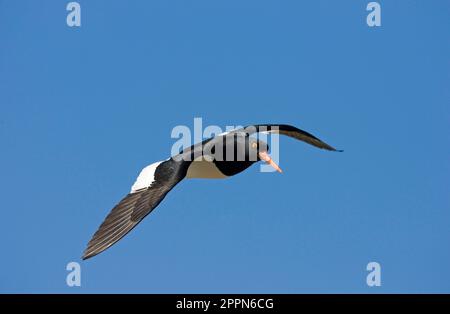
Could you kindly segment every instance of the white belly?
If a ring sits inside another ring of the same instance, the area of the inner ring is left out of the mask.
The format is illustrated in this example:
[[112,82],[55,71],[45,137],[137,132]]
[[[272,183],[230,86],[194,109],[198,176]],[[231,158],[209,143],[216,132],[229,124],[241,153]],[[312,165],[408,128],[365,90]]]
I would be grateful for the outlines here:
[[199,157],[192,162],[189,167],[187,173],[186,178],[213,178],[217,179],[222,178],[227,178],[227,176],[222,173],[215,165],[214,163],[206,160],[202,157]]

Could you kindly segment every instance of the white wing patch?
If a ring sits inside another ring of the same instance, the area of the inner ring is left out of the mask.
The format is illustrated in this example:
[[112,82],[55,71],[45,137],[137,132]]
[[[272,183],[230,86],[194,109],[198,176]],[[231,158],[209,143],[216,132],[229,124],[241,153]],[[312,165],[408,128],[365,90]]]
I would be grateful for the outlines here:
[[134,193],[141,189],[148,188],[154,181],[154,176],[156,169],[161,163],[162,162],[156,162],[144,168],[140,173],[138,177],[132,187],[130,193]]
[[223,132],[219,134],[215,135],[218,136],[224,136],[230,133],[232,131],[227,131]]

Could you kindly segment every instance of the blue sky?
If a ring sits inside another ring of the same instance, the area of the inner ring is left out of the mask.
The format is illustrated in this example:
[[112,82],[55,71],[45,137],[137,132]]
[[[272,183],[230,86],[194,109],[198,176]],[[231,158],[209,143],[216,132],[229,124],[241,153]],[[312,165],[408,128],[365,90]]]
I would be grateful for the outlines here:
[[[181,1],[81,1],[81,29],[66,26],[66,1],[0,1],[0,153],[1,231],[0,292],[63,293],[119,292],[158,293],[255,292],[263,293],[354,292],[360,293],[421,292],[450,292],[450,198],[449,194],[450,112],[450,6],[448,1],[380,1],[382,8],[382,27],[370,29],[366,23],[366,1],[185,0]],[[260,173],[256,166],[233,178],[221,181],[193,180],[181,182],[149,217],[118,244],[95,258],[82,262],[80,258],[86,244],[113,205],[125,195],[143,166],[168,157],[174,140],[169,136],[175,125],[193,126],[193,117],[202,117],[204,125],[244,125],[254,123],[289,123],[306,130],[346,152],[340,154],[325,152],[288,138],[281,138],[280,165],[285,173]],[[66,264],[72,261],[81,263],[82,287],[66,286]],[[375,260],[382,268],[382,287],[366,286],[366,265]]]

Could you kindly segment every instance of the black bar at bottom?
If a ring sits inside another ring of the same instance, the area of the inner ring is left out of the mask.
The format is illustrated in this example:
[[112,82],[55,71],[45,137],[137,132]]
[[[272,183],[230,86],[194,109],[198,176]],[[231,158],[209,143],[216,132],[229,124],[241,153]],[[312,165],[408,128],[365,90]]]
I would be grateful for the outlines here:
[[304,295],[286,294],[258,294],[254,295],[248,294],[186,294],[174,295],[170,294],[136,295],[129,294],[121,295],[117,294],[109,295],[92,294],[54,295],[49,294],[39,295],[10,295],[0,295],[0,301],[3,306],[10,304],[32,306],[49,306],[54,307],[70,305],[70,309],[86,310],[86,306],[97,302],[102,308],[107,307],[116,309],[125,308],[129,311],[140,311],[142,305],[146,311],[159,309],[188,312],[224,312],[237,310],[242,311],[260,311],[269,312],[282,310],[303,309],[307,306],[319,309],[326,307],[358,307],[362,310],[367,311],[380,310],[394,305],[409,306],[416,308],[427,308],[431,305],[450,305],[450,295],[425,295],[375,294],[371,295],[365,294],[353,295],[349,294],[335,295],[330,294],[320,295],[308,294]]

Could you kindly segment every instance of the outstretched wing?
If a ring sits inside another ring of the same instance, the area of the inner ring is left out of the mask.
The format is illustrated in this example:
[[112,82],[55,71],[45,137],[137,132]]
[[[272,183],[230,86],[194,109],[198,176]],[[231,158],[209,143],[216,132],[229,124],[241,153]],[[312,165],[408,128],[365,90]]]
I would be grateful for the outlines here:
[[119,202],[111,211],[89,242],[82,258],[87,259],[96,255],[104,251],[122,238],[129,232],[162,201],[168,192],[179,182],[185,177],[187,164],[182,161],[177,162],[171,159],[166,161],[153,164],[143,169],[136,182],[133,186],[132,191]]
[[324,142],[319,139],[313,135],[307,132],[290,125],[280,124],[258,124],[256,125],[250,125],[243,128],[232,131],[238,133],[246,133],[249,135],[260,132],[276,133],[288,136],[305,142],[316,147],[332,151],[342,151],[336,149]]

